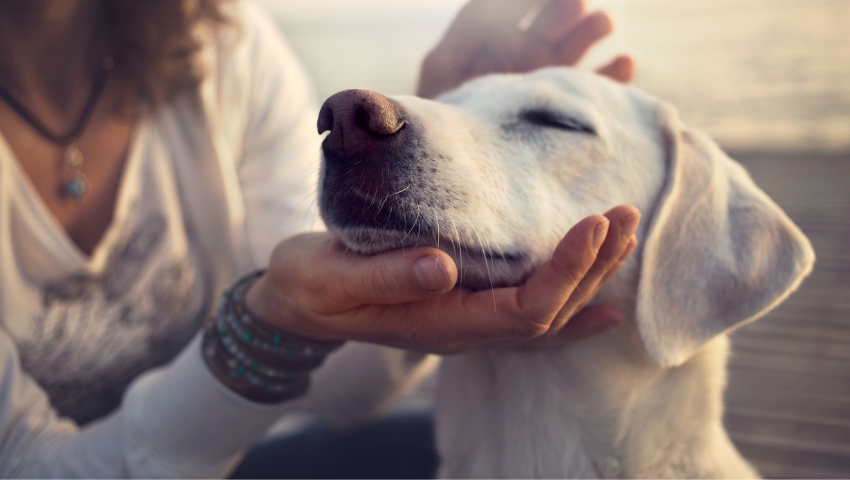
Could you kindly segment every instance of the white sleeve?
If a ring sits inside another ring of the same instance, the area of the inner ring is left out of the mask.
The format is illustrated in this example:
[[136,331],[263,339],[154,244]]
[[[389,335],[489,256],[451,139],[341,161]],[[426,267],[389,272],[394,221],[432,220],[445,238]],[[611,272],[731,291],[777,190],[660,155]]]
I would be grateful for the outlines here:
[[220,383],[207,368],[202,358],[198,338],[167,368],[151,372],[139,378],[127,392],[121,409],[106,418],[80,429],[71,421],[59,418],[51,407],[44,391],[22,370],[14,344],[5,332],[0,329],[0,477],[49,478],[177,478],[209,478],[226,476],[241,457],[243,449],[260,437],[271,423],[292,407],[293,402],[274,405],[257,404],[244,399]]
[[317,132],[318,107],[312,83],[300,62],[270,19],[267,13],[251,2],[244,2],[242,15],[247,55],[233,55],[234,61],[239,62],[240,58],[250,58],[250,65],[243,65],[250,74],[243,97],[248,110],[244,117],[242,147],[237,154],[238,174],[245,204],[246,236],[256,266],[267,265],[272,250],[276,244],[285,238],[305,231],[325,229],[318,217],[316,206],[316,186],[319,175],[321,137]]

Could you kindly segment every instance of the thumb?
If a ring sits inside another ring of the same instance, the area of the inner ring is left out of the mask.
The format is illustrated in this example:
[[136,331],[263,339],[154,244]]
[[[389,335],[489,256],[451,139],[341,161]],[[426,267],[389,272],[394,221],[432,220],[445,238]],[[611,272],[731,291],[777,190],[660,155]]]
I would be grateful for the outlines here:
[[397,304],[427,299],[445,293],[453,288],[457,280],[457,268],[451,257],[444,252],[433,248],[415,248],[393,251],[371,256],[347,256],[344,261],[336,264],[337,276],[344,297],[343,301],[352,305],[375,304]]

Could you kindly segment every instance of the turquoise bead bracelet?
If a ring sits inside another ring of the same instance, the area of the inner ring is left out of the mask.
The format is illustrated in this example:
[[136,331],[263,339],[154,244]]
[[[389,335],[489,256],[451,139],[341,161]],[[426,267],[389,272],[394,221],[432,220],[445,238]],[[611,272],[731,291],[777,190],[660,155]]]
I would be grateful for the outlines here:
[[[208,322],[203,340],[203,350],[206,361],[223,382],[237,392],[250,399],[267,402],[283,401],[303,395],[309,387],[309,373],[321,365],[328,354],[339,347],[342,343],[317,342],[299,338],[275,328],[254,315],[242,302],[248,289],[265,272],[261,270],[244,276],[221,295],[215,317]],[[280,359],[265,361],[259,357]]]

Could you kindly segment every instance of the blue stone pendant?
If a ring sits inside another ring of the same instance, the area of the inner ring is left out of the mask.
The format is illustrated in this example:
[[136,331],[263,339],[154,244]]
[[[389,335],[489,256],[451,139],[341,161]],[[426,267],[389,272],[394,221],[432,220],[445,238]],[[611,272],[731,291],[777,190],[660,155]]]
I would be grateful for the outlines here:
[[82,199],[86,195],[88,188],[88,186],[84,179],[78,177],[71,180],[67,183],[65,187],[65,191],[66,195],[76,200]]
[[73,199],[79,201],[84,200],[89,188],[89,181],[82,172],[83,160],[83,156],[80,150],[73,144],[66,149],[64,156],[64,165],[71,178],[64,186],[64,194]]

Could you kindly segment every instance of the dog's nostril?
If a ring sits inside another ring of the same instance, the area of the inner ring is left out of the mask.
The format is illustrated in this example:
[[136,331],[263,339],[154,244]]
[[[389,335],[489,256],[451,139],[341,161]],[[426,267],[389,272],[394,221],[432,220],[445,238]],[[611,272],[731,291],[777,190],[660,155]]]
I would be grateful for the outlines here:
[[332,129],[334,120],[333,109],[331,105],[327,102],[325,102],[322,107],[319,113],[317,124],[318,133],[321,134]]
[[364,102],[362,106],[357,111],[355,115],[355,124],[362,129],[368,132],[380,135],[392,135],[399,131],[405,122],[401,119],[395,106],[391,103],[385,97],[376,95],[377,98],[371,98]]
[[369,124],[371,119],[368,113],[365,108],[358,108],[355,114],[354,122],[357,127],[368,132],[377,133],[372,131]]

